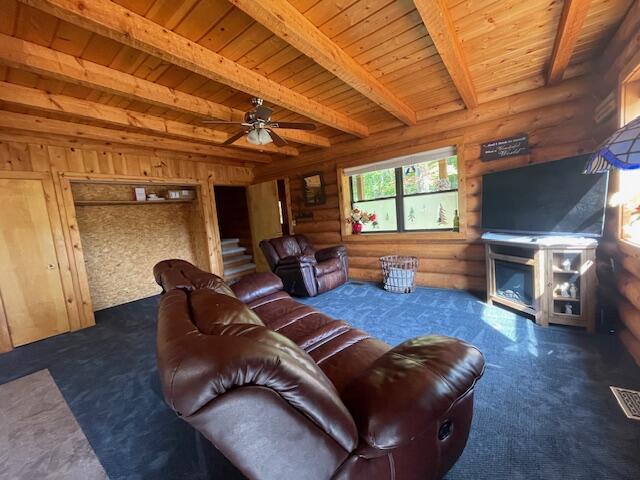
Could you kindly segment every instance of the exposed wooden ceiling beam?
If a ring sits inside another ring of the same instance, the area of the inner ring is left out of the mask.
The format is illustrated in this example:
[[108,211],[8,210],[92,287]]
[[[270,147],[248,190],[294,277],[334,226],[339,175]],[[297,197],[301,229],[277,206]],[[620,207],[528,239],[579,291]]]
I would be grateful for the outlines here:
[[318,122],[359,137],[367,137],[368,127],[335,110],[281,85],[188,39],[149,20],[109,0],[93,0],[89,2],[73,0],[20,0],[21,2],[46,12],[90,31],[102,35],[220,83],[261,98],[308,117]]
[[547,84],[549,85],[557,83],[561,81],[568,66],[581,30],[588,13],[591,0],[565,0],[556,36],[550,63],[547,73]]
[[[204,118],[215,118],[225,120],[242,120],[243,112],[207,100],[203,98],[188,94],[85,60],[32,43],[9,36],[0,33],[0,63],[48,77],[79,85],[180,112]],[[304,131],[280,129],[279,134],[285,139],[297,143],[321,147],[329,147],[331,142],[325,137]]]
[[478,105],[477,94],[473,85],[461,45],[445,0],[414,0],[415,5],[432,40],[459,94],[468,109],[474,108]]
[[407,125],[416,125],[416,112],[406,104],[323,33],[287,0],[229,0],[229,1],[295,48],[309,57],[363,95]]
[[236,160],[240,163],[246,162],[263,163],[270,163],[271,159],[268,155],[252,152],[235,150],[216,146],[207,145],[155,136],[69,122],[33,115],[12,112],[0,109],[0,128],[16,129],[34,132],[85,138],[122,144],[136,145],[149,148],[178,151],[223,158],[230,158]]
[[[93,102],[59,94],[53,94],[41,90],[4,82],[0,82],[0,101],[49,112],[67,114],[89,120],[95,120],[111,124],[117,127],[133,127],[152,132],[161,136],[169,135],[198,142],[220,144],[231,136],[225,132],[174,121],[151,115]],[[262,146],[252,145],[244,137],[228,147],[235,147],[244,148],[256,151],[265,151],[279,153],[292,156],[298,156],[297,149],[290,147],[279,148],[272,144]]]

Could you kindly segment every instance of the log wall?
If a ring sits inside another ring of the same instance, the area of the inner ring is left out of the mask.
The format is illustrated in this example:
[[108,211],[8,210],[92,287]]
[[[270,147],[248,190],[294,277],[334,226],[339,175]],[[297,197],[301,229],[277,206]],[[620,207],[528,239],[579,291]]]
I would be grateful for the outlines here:
[[[294,168],[285,161],[256,169],[256,175],[260,180],[287,176],[291,179],[292,209],[296,221],[295,232],[307,235],[314,244],[320,247],[346,242],[350,257],[350,276],[355,279],[380,280],[379,255],[406,254],[420,257],[418,283],[425,286],[477,290],[485,290],[484,250],[480,241],[482,175],[489,172],[556,160],[590,151],[594,145],[590,137],[589,120],[593,108],[585,79],[576,79],[551,88],[545,88],[482,105],[476,110],[445,115],[414,127],[405,127],[359,140],[337,145],[325,151],[300,156]],[[466,210],[460,222],[466,222],[466,236],[460,240],[411,238],[410,234],[399,240],[370,239],[354,241],[341,235],[338,190],[337,168],[367,163],[439,147],[446,145],[459,145],[458,154],[466,172]],[[531,154],[488,162],[480,162],[480,143],[513,135],[528,132],[532,146]],[[304,206],[301,177],[312,171],[321,171],[325,177],[327,204],[315,207]],[[305,212],[312,214],[308,219],[297,218]]]
[[[604,299],[616,306],[622,327],[619,334],[621,341],[640,366],[640,245],[630,243],[619,239],[619,209],[611,208],[611,215],[607,222],[606,240],[603,244],[601,259],[607,261],[614,259],[615,271],[599,275]],[[621,25],[601,57],[596,70],[607,74],[595,76],[594,80],[596,101],[602,100],[612,91],[619,97],[623,97],[620,83],[624,81],[628,74],[640,66],[640,10],[640,2],[634,2]],[[624,110],[618,112],[600,125],[593,127],[596,140],[601,141],[615,131],[619,126],[620,120],[625,114]],[[616,171],[613,171],[610,191],[617,191]],[[625,98],[619,98],[618,107],[623,106]]]

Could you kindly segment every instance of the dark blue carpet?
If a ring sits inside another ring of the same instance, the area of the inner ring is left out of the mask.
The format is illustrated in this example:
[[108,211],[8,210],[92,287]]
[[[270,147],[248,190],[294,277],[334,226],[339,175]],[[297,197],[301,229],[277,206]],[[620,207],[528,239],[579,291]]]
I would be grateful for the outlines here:
[[[435,333],[459,337],[478,346],[486,356],[487,369],[477,388],[474,424],[467,449],[447,479],[514,479],[640,479],[640,423],[625,419],[607,387],[611,384],[640,390],[640,372],[614,336],[588,334],[579,330],[562,327],[539,328],[530,321],[502,309],[488,306],[469,293],[424,288],[411,295],[389,294],[373,285],[352,283],[305,302],[337,318],[342,318],[393,345],[420,334]],[[234,469],[217,454],[204,453],[197,434],[162,403],[155,368],[155,320],[157,297],[98,312],[94,328],[41,341],[0,356],[0,384],[48,367],[111,479],[200,479],[207,468],[217,478],[239,478]]]

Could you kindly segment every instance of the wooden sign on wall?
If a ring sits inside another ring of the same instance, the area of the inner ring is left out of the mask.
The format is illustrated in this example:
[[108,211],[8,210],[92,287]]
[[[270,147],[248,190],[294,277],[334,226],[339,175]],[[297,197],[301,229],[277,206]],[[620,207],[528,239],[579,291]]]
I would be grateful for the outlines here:
[[517,155],[528,154],[530,150],[528,134],[520,134],[516,136],[489,142],[481,144],[481,153],[480,157],[482,161],[488,161]]

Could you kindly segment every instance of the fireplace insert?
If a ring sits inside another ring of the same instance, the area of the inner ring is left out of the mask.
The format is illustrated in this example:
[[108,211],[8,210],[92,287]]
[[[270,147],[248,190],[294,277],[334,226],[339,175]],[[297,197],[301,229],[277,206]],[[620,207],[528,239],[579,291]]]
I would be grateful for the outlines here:
[[509,262],[501,260],[495,260],[495,283],[496,295],[503,298],[522,305],[533,307],[534,303],[533,274],[533,266]]

